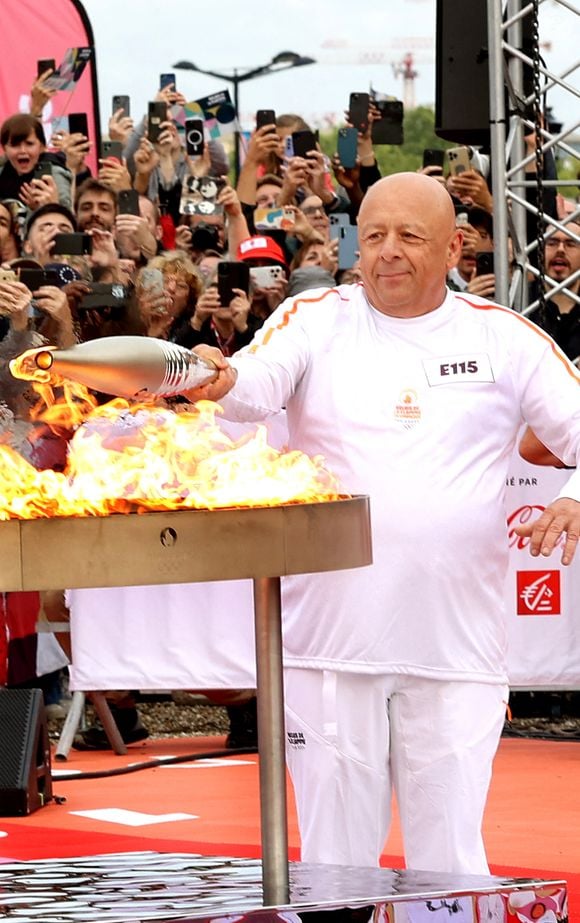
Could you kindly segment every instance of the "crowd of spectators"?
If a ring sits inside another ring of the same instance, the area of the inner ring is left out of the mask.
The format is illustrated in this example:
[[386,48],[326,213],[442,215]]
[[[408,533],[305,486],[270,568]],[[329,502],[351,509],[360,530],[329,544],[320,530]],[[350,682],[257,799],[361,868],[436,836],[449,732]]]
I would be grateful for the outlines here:
[[[45,84],[49,70],[33,85],[31,113],[10,115],[0,127],[3,160],[0,166],[0,397],[4,429],[9,429],[20,452],[39,467],[63,468],[67,446],[30,417],[31,396],[27,386],[9,377],[7,360],[33,346],[48,343],[62,347],[105,336],[125,334],[162,338],[190,348],[201,343],[218,346],[228,357],[248,343],[256,331],[285,298],[309,290],[359,281],[356,248],[340,248],[341,235],[347,242],[366,190],[381,177],[372,138],[372,126],[381,113],[371,101],[366,121],[358,126],[356,163],[345,167],[337,154],[328,159],[316,141],[302,156],[293,156],[286,140],[311,129],[299,114],[284,114],[250,132],[239,176],[233,184],[227,155],[221,140],[207,140],[201,155],[188,155],[182,127],[173,119],[174,107],[187,103],[171,84],[151,95],[167,109],[156,138],[149,138],[147,115],[136,122],[120,108],[108,120],[107,137],[122,146],[121,156],[98,156],[96,176],[86,162],[94,142],[85,135],[58,131],[47,142],[40,117],[53,92]],[[469,169],[453,176],[437,165],[421,168],[446,186],[454,201],[464,240],[460,263],[449,277],[449,287],[493,299],[493,200],[502,190],[492,190],[489,156],[472,149]],[[580,302],[559,290],[531,318],[545,327],[573,361],[580,357]],[[546,275],[578,294],[580,283],[579,225],[570,223],[568,231],[551,232],[546,243]],[[248,283],[219,287],[223,263],[245,264]],[[84,304],[95,282],[123,292],[117,303]],[[32,681],[30,665],[10,677],[14,685]],[[555,217],[562,217],[555,195],[545,209]],[[246,745],[256,729],[231,744]],[[122,727],[131,740],[132,716]],[[534,137],[525,139],[532,150]]]

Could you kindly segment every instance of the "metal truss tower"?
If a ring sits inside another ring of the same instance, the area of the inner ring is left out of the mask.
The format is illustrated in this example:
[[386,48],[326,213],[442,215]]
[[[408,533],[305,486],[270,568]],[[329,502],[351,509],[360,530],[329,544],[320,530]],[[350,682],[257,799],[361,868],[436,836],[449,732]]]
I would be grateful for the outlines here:
[[[580,71],[580,59],[560,73],[549,71],[541,58],[541,48],[547,44],[540,32],[540,8],[545,2],[561,7],[569,21],[570,34],[579,34],[580,7],[569,0],[532,0],[527,4],[521,0],[487,0],[490,91],[490,133],[494,211],[496,300],[525,314],[544,304],[544,299],[562,290],[580,304],[580,297],[563,284],[544,278],[544,244],[546,237],[558,229],[580,240],[567,226],[573,221],[580,222],[580,204],[576,195],[574,211],[558,219],[544,214],[543,203],[547,189],[555,187],[576,193],[580,180],[546,179],[545,161],[551,154],[572,160],[576,176],[580,175],[580,145],[575,149],[570,141],[580,125],[580,89],[577,78]],[[558,87],[577,104],[572,123],[564,128],[551,126],[544,116],[550,89]],[[532,301],[528,295],[528,281],[538,279],[538,296]],[[531,134],[535,135],[534,151],[530,151],[523,139]],[[526,239],[531,221],[536,229],[534,240]],[[523,32],[532,38],[522,51]],[[577,272],[566,281],[569,286],[577,279]]]

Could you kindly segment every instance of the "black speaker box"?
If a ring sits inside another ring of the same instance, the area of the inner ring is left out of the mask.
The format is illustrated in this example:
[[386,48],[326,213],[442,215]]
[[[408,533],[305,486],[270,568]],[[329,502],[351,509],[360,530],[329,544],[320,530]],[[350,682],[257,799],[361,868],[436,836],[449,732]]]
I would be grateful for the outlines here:
[[0,689],[0,817],[29,815],[52,799],[52,787],[49,739],[42,692],[38,689]]
[[[487,0],[437,0],[436,46],[435,129],[437,136],[460,144],[490,146],[489,112],[489,56],[487,22]],[[522,50],[531,58],[533,45],[531,16],[522,17]],[[524,95],[532,93],[532,82],[529,68],[524,67]]]

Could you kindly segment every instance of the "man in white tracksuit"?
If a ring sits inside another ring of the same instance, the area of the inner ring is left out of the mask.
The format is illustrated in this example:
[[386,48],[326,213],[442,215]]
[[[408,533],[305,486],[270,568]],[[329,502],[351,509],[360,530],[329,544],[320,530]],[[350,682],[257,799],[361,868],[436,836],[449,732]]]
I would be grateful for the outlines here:
[[[190,394],[191,399],[221,399],[227,418],[256,421],[286,406],[291,447],[323,457],[349,493],[370,495],[374,564],[367,568],[286,578],[283,587],[287,753],[297,801],[304,861],[376,866],[389,827],[392,786],[398,799],[408,867],[450,872],[488,873],[481,828],[493,759],[501,733],[508,694],[503,589],[508,554],[503,498],[507,468],[519,430],[524,420],[565,465],[576,466],[580,452],[580,405],[577,373],[542,330],[511,310],[445,288],[446,273],[458,260],[462,244],[450,197],[439,183],[421,174],[395,174],[370,187],[359,213],[362,283],[317,291],[283,302],[250,345],[228,363],[215,349],[198,348],[221,368],[217,381]],[[549,554],[564,533],[563,563],[571,563],[580,525],[580,474],[574,473],[561,497],[554,501],[537,522],[519,529],[530,537],[531,555]]]

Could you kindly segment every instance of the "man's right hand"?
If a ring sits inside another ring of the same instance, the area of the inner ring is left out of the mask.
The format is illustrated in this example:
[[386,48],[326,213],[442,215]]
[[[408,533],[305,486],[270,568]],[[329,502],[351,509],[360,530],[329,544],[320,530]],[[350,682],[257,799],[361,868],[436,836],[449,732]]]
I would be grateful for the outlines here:
[[198,345],[191,351],[201,358],[213,363],[218,371],[217,377],[213,381],[183,393],[190,402],[194,403],[201,400],[218,401],[232,389],[237,379],[237,371],[231,366],[226,358],[219,349],[205,345]]

